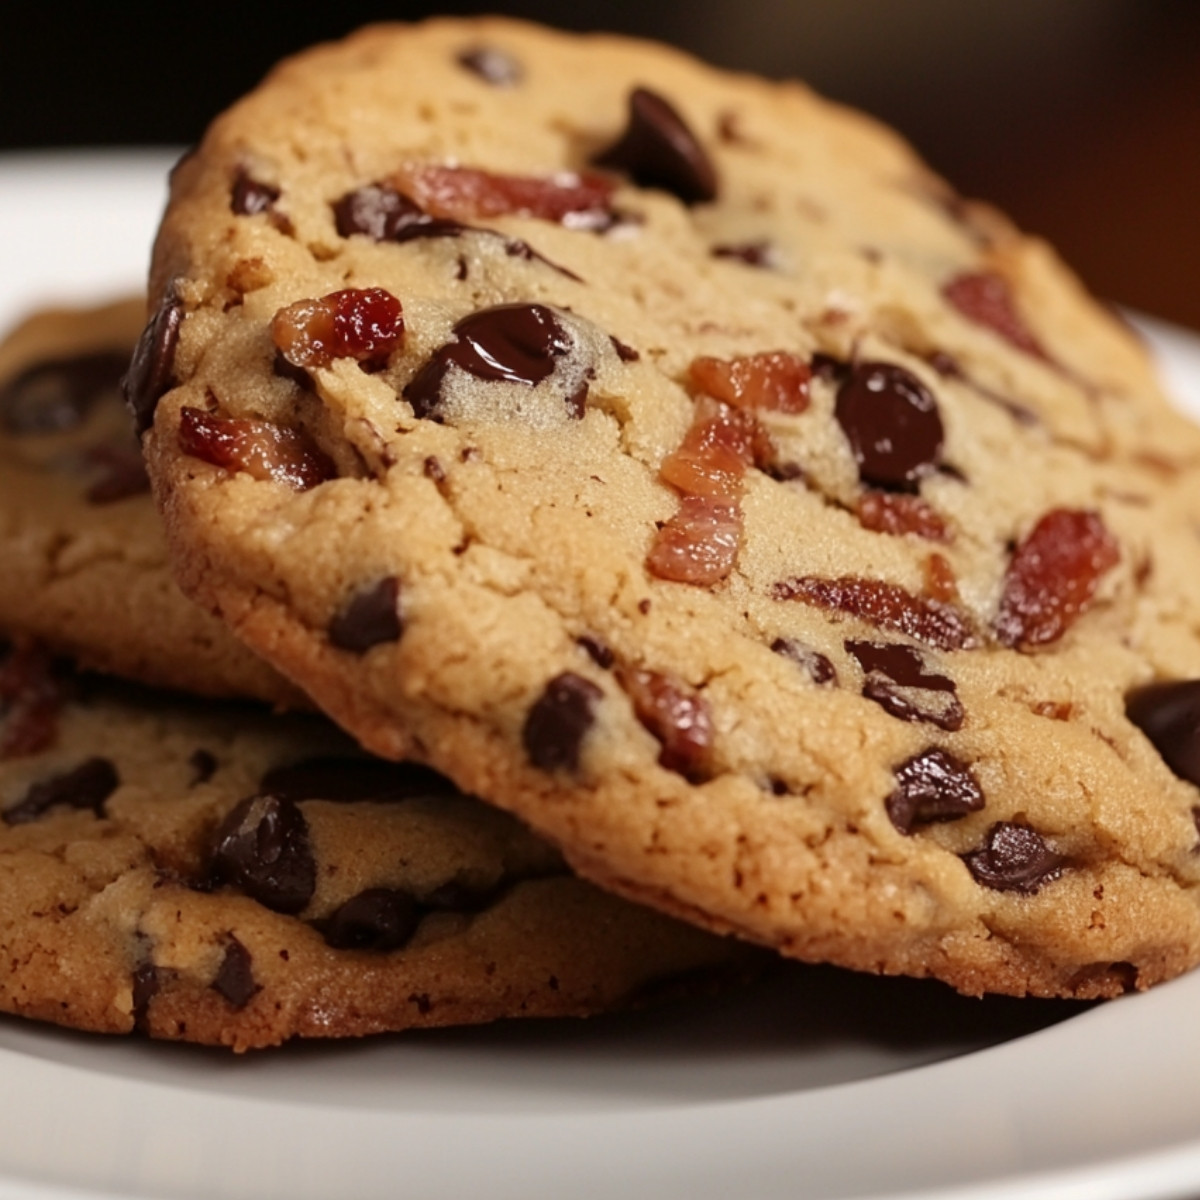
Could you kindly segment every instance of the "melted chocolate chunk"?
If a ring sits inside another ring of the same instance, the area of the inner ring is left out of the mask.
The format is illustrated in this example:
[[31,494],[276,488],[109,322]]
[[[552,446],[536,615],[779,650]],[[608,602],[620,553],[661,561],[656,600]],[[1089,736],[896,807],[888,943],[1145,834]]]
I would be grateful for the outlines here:
[[630,94],[628,123],[619,140],[592,160],[595,165],[627,172],[638,186],[658,188],[671,192],[687,205],[716,199],[718,188],[716,171],[706,151],[675,108],[665,98],[645,87],[638,87]]
[[308,800],[324,800],[336,802],[395,802],[417,797],[452,794],[455,790],[449,780],[430,768],[412,762],[396,763],[367,757],[323,756],[272,768],[263,775],[260,786],[262,793],[293,803]]
[[523,745],[532,764],[542,770],[551,771],[559,769],[578,770],[583,740],[595,720],[594,709],[603,696],[602,690],[588,679],[571,672],[564,672],[550,680],[541,696],[529,710],[522,732]]
[[231,210],[236,215],[256,215],[270,210],[282,193],[278,187],[254,179],[243,169],[236,174],[231,192]]
[[417,417],[438,420],[444,378],[452,365],[481,380],[508,382],[534,386],[552,374],[557,359],[567,354],[571,348],[571,339],[553,311],[544,305],[517,303],[480,310],[460,320],[452,329],[457,339],[438,349],[403,390],[404,399],[410,401]]
[[474,73],[491,86],[506,88],[516,86],[523,77],[523,70],[519,62],[508,53],[495,47],[481,45],[464,50],[457,55],[457,62],[466,69]]
[[75,428],[84,421],[97,401],[107,392],[118,393],[122,374],[129,364],[126,354],[105,350],[34,363],[19,373],[0,389],[0,425],[8,434],[31,435],[54,433]]
[[1050,849],[1040,834],[1026,825],[1009,822],[997,822],[987,833],[983,846],[962,856],[971,874],[980,885],[996,890],[1035,894],[1041,886],[1060,877],[1065,859]]
[[329,624],[328,633],[331,644],[338,648],[357,654],[363,654],[376,645],[398,641],[403,633],[404,627],[399,607],[400,585],[396,577],[388,576],[356,592]]
[[824,655],[793,639],[779,637],[773,641],[770,648],[773,652],[789,659],[806,670],[816,684],[837,683],[837,674],[833,663]]
[[981,788],[965,763],[941,748],[931,748],[909,758],[894,770],[897,787],[885,800],[885,808],[893,824],[901,834],[910,835],[915,825],[956,819],[983,808],[985,801]]
[[174,361],[183,314],[183,305],[172,289],[168,289],[155,313],[143,331],[136,345],[127,371],[121,381],[123,394],[134,419],[136,432],[140,435],[151,426],[159,399],[174,385]]
[[419,238],[438,237],[457,237],[471,228],[451,218],[436,218],[427,213],[411,198],[386,184],[371,184],[346,194],[333,204],[336,229],[342,238],[361,233],[377,241],[405,242]]
[[222,962],[210,986],[228,1001],[236,1009],[243,1009],[260,989],[253,976],[251,954],[237,938],[229,934]]
[[[862,694],[880,705],[889,714],[902,720],[928,722],[948,731],[961,729],[965,714],[956,695],[956,684],[948,677],[926,671],[923,658],[914,648],[897,644],[880,644],[849,639],[844,646],[858,661],[865,675]],[[940,693],[940,697],[923,698],[911,694],[913,690]]]
[[134,1029],[144,1033],[147,1029],[149,1007],[160,986],[159,972],[153,963],[147,962],[136,968],[132,976],[132,1013]]
[[309,844],[307,823],[299,807],[292,801],[268,795],[244,799],[228,814],[218,830],[209,870],[211,883],[231,883],[274,912],[299,913],[311,899],[316,883],[316,867]]
[[37,820],[52,808],[65,807],[79,810],[90,809],[99,818],[105,817],[104,803],[121,782],[116,769],[109,759],[93,757],[71,770],[32,785],[20,801],[0,814],[4,822],[9,825],[25,824]]
[[943,444],[943,427],[935,399],[919,379],[898,365],[880,362],[863,362],[854,364],[838,389],[835,415],[849,441],[863,481],[877,487],[913,490],[922,478],[936,469]]
[[419,925],[422,915],[421,909],[414,897],[404,891],[384,888],[369,888],[344,903],[327,918],[315,924],[329,946],[338,949],[360,949],[384,952],[401,948],[410,940]]
[[1126,697],[1126,715],[1148,738],[1173,773],[1192,784],[1200,785],[1200,679],[1152,684],[1134,691]]

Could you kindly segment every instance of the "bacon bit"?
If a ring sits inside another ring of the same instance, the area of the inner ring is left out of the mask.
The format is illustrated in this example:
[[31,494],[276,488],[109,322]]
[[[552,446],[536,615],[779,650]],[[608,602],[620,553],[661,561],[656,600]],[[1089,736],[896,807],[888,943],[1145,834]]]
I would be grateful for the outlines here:
[[659,476],[681,492],[680,509],[659,531],[647,558],[647,569],[660,579],[706,586],[722,581],[732,568],[741,541],[742,517],[740,505],[745,469],[754,461],[756,424],[753,418],[705,396],[697,402],[696,415],[681,445],[664,460]]
[[657,672],[630,669],[619,671],[619,682],[630,697],[638,720],[663,744],[658,762],[665,768],[680,773],[693,782],[701,782],[711,775],[709,759],[714,733],[710,711],[705,699],[676,680]]
[[809,402],[809,383],[812,371],[806,360],[785,351],[763,353],[726,360],[704,356],[694,359],[689,369],[689,378],[694,389],[740,409],[760,409],[789,413],[800,413],[807,409]]
[[1016,550],[1006,575],[994,631],[1005,646],[1021,649],[1052,643],[1062,636],[1090,605],[1100,578],[1121,559],[1118,544],[1097,513],[1085,510],[1055,509],[1044,514]]
[[186,406],[181,409],[178,439],[181,452],[229,470],[246,472],[256,479],[283,483],[297,490],[307,490],[336,476],[335,464],[302,431],[280,426],[266,420],[222,417],[194,407]]
[[959,313],[977,324],[987,327],[1021,351],[1042,361],[1049,362],[1049,356],[1018,311],[1008,280],[998,273],[991,271],[961,273],[942,286],[943,295]]
[[833,579],[804,576],[777,582],[772,589],[773,598],[779,600],[797,599],[820,608],[842,612],[859,617],[880,628],[893,630],[940,649],[946,650],[970,648],[978,644],[967,615],[955,606],[937,600],[918,598],[896,584],[850,576]]
[[42,645],[30,639],[23,639],[14,644],[0,665],[0,701],[5,709],[3,725],[0,729],[0,761],[43,751],[54,743],[58,733],[58,718],[66,697],[65,687],[56,676],[50,654]]
[[271,322],[271,334],[276,346],[288,363],[304,369],[328,367],[335,359],[349,357],[367,366],[382,366],[404,336],[404,323],[400,301],[384,289],[373,287],[366,289],[345,289],[317,299],[302,300],[278,311]]
[[512,214],[557,222],[575,228],[605,228],[612,223],[611,201],[616,182],[594,173],[561,172],[548,177],[504,175],[474,168],[429,164],[415,164],[401,169],[389,181],[433,216],[464,221]]
[[871,490],[864,493],[858,502],[857,515],[862,526],[869,530],[895,535],[912,534],[928,540],[947,543],[953,541],[953,534],[939,514],[919,496]]
[[927,557],[924,564],[925,582],[926,593],[933,599],[940,602],[950,604],[958,602],[960,598],[955,574],[952,565],[942,554],[934,552]]

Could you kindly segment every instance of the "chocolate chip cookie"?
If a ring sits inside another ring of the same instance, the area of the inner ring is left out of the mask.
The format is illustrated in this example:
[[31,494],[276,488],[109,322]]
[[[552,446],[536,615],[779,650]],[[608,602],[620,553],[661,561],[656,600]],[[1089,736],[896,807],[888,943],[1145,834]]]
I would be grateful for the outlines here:
[[34,312],[0,343],[0,564],[0,627],[35,638],[94,668],[203,694],[245,696],[294,705],[302,702],[299,694],[231,637],[223,624],[183,597],[171,579],[160,522],[119,385],[145,318],[145,300],[131,298],[105,305]]
[[589,1014],[631,1003],[674,979],[750,969],[739,946],[604,893],[568,873],[559,855],[510,817],[463,795],[429,769],[368,758],[327,722],[313,716],[274,716],[255,708],[175,697],[69,671],[28,643],[0,661],[4,737],[19,723],[28,737],[35,709],[44,732],[41,748],[0,760],[0,1010],[83,1029],[248,1048],[273,1045],[293,1037],[333,1037],[516,1017]]
[[421,758],[547,835],[586,877],[674,913],[805,959],[943,979],[963,991],[1094,997],[1150,986],[1200,961],[1200,778],[1195,751],[1200,543],[1168,492],[1200,463],[1200,433],[1168,407],[1141,344],[1036,240],[951,190],[893,133],[804,89],[721,73],[661,46],[485,19],[374,28],[295,58],[220,118],[175,174],[150,280],[154,307],[127,384],[182,581],[376,753]]

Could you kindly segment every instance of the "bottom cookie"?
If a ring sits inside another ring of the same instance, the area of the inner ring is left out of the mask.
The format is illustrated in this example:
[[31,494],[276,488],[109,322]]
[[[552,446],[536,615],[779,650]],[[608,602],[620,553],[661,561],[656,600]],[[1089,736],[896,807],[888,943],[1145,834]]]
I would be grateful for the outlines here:
[[752,967],[760,953],[615,898],[572,876],[556,852],[509,817],[465,796],[426,768],[371,760],[319,717],[270,715],[258,709],[168,695],[65,671],[28,644],[10,652],[0,668],[8,721],[38,724],[43,748],[0,764],[0,1010],[86,1030],[224,1045],[240,1051],[302,1037],[337,1037],[521,1016],[585,1015],[629,1005],[678,978],[739,973]]

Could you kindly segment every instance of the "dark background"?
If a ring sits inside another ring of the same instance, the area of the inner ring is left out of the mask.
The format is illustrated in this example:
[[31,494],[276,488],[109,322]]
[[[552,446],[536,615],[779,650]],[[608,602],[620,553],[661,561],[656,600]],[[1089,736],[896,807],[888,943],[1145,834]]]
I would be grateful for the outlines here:
[[826,94],[866,108],[900,128],[959,189],[1005,207],[1024,227],[1050,237],[1095,290],[1106,297],[1200,329],[1200,4],[1192,0],[669,0],[415,4],[235,4],[106,6],[102,15],[79,17],[67,6],[35,2],[7,6],[0,28],[0,151],[103,145],[182,145],[195,140],[210,116],[256,82],[276,58],[318,40],[335,37],[371,19],[415,19],[432,12],[502,11],[571,28],[617,30],[668,39],[722,65],[804,78]]

